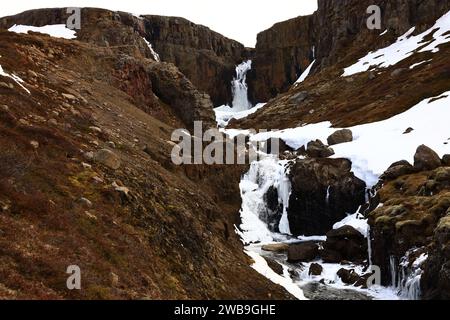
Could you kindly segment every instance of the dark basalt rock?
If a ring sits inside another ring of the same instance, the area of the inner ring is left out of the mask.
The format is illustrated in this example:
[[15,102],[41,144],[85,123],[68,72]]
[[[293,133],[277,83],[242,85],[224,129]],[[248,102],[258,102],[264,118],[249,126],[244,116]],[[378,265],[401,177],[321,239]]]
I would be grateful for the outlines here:
[[351,170],[351,162],[346,159],[306,159],[298,161],[291,167],[290,178],[292,185],[292,192],[289,203],[288,216],[291,232],[295,235],[316,235],[325,234],[332,228],[335,223],[342,220],[349,213],[357,211],[358,207],[365,203],[365,190],[366,186],[363,181],[355,177]]

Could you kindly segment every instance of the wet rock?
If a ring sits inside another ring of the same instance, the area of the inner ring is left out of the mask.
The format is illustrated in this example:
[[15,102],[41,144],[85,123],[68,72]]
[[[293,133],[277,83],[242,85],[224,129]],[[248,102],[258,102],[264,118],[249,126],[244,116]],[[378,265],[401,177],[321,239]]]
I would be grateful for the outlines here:
[[314,158],[327,158],[333,155],[334,155],[334,150],[331,148],[323,144],[323,142],[319,140],[314,140],[316,141],[312,141],[307,144],[306,153],[309,157]]
[[307,235],[311,236],[321,234],[325,234],[332,229],[333,225],[346,217],[348,212],[356,212],[359,207],[365,203],[365,198],[366,186],[363,181],[355,177],[351,170],[351,162],[346,159],[299,159],[292,165],[289,176],[292,186],[292,190],[288,208],[288,217],[291,231],[295,236],[303,235]]
[[310,265],[309,272],[310,277],[311,275],[315,276],[319,276],[321,275],[323,271],[323,267],[319,264],[315,263],[313,263]]
[[118,156],[113,152],[107,149],[101,149],[95,153],[93,159],[94,161],[102,164],[112,169],[116,170],[120,168],[121,164],[121,162]]
[[330,145],[330,146],[349,142],[353,141],[353,134],[351,130],[347,129],[343,129],[335,132],[327,138],[328,145]]
[[294,244],[289,245],[288,254],[288,261],[293,263],[298,262],[308,262],[313,260],[317,258],[319,253],[319,247],[317,243],[313,242],[306,242],[302,243]]
[[327,233],[327,239],[323,245],[324,250],[321,253],[322,259],[328,263],[339,263],[344,261],[361,262],[367,258],[367,241],[362,234],[352,227],[350,226],[345,226]]
[[264,258],[268,265],[273,271],[279,275],[283,275],[283,266],[279,263],[272,259],[265,257]]
[[289,245],[284,243],[275,243],[277,244],[273,244],[263,245],[261,249],[264,251],[270,252],[281,253],[285,253],[288,251],[289,247]]
[[418,148],[415,155],[414,156],[414,167],[419,170],[433,170],[441,166],[441,160],[437,153],[430,148],[424,145],[422,145],[418,147]]
[[350,270],[343,268],[341,268],[337,273],[337,274],[342,281],[343,283],[357,287],[367,288],[367,281],[370,276],[370,274],[366,274],[361,276],[360,275],[356,273],[354,269],[350,269]]

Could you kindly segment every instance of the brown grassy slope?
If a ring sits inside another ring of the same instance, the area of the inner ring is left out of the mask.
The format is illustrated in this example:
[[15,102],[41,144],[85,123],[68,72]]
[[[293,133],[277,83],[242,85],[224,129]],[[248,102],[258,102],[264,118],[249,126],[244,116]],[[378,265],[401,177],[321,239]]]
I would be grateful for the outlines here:
[[[37,35],[18,35],[0,31],[0,65],[8,72],[13,72],[24,80],[30,95],[9,78],[0,77],[0,81],[13,88],[0,86],[0,297],[23,299],[173,299],[178,298],[197,299],[216,298],[239,299],[290,298],[286,292],[253,271],[233,228],[239,206],[237,184],[242,168],[174,167],[170,161],[170,132],[180,123],[167,105],[156,103],[146,113],[137,107],[136,98],[125,93],[134,93],[121,87],[122,81],[117,75],[115,66],[120,57],[109,51],[75,41],[59,40]],[[85,158],[83,153],[109,147],[122,161],[121,168],[113,170]],[[82,291],[69,291],[66,287],[66,267],[73,264],[80,265],[82,273]],[[128,195],[118,191],[112,186],[114,182],[129,189]],[[79,201],[82,196],[93,202],[91,207]],[[62,92],[75,95],[75,100],[63,97]],[[37,149],[32,144],[32,140],[40,143]],[[147,144],[149,152],[142,151]],[[100,128],[98,133],[92,126]],[[110,147],[111,140],[116,147]]]

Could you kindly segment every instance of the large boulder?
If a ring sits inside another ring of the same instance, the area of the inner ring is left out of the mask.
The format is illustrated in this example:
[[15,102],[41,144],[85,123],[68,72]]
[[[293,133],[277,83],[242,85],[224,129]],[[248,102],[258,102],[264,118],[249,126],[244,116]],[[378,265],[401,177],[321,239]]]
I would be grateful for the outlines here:
[[357,178],[351,171],[351,161],[344,159],[299,159],[292,166],[290,172],[290,178],[292,186],[292,190],[288,210],[288,216],[291,232],[295,235],[316,235],[325,234],[332,229],[333,225],[346,217],[348,213],[354,213],[361,205],[365,203],[365,196],[366,186],[365,182]]
[[430,148],[424,145],[420,145],[422,146],[419,146],[414,157],[414,167],[419,170],[433,170],[441,166],[441,160],[438,154]]
[[351,226],[345,226],[327,233],[327,239],[323,246],[324,249],[321,253],[322,258],[325,262],[332,263],[339,263],[343,261],[361,262],[367,259],[367,241],[362,234]]
[[288,251],[288,261],[293,263],[298,262],[308,262],[314,260],[318,257],[319,253],[319,245],[314,242],[302,242],[304,243],[290,244]]
[[450,154],[447,154],[443,156],[442,160],[442,164],[445,166],[450,166]]
[[335,132],[331,135],[328,137],[327,141],[330,146],[353,141],[353,134],[351,130],[347,129],[343,129]]

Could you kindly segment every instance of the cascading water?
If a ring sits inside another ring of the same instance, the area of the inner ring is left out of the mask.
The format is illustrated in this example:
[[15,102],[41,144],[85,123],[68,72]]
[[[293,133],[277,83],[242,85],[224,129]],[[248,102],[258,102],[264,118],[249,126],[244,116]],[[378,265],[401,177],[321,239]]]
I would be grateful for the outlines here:
[[422,266],[429,256],[425,253],[423,253],[413,261],[409,258],[420,249],[413,249],[408,251],[405,256],[401,258],[398,268],[395,257],[390,257],[390,265],[392,281],[392,285],[397,291],[399,296],[404,299],[411,300],[419,300],[421,297],[421,285],[420,287],[421,278],[423,273]]
[[246,77],[249,70],[251,70],[252,61],[248,60],[243,62],[236,67],[236,76],[232,82],[232,90],[233,98],[232,107],[234,111],[243,111],[248,110],[252,108],[252,104],[248,101],[248,87],[246,81]]

